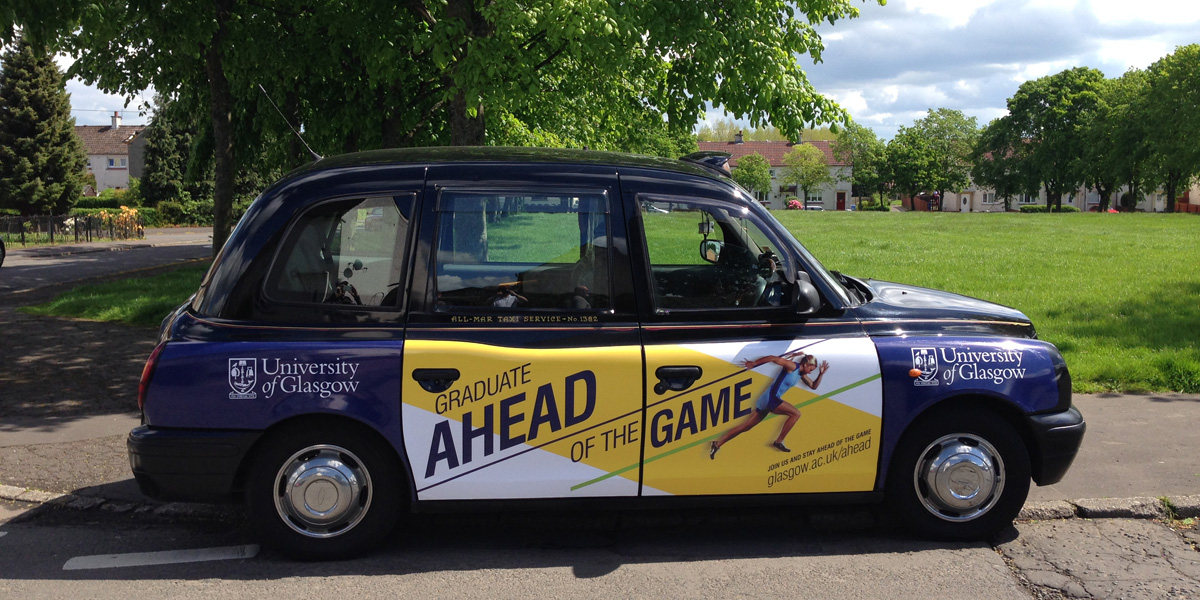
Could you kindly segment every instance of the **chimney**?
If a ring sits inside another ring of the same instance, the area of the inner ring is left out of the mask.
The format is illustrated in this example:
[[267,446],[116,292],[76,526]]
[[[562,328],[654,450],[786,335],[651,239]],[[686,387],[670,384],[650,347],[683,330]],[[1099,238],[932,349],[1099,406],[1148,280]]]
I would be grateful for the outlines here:
[[740,130],[735,134],[735,138],[734,143],[737,144],[742,144],[744,143],[743,134],[741,130]]
[[121,117],[119,111],[114,111],[114,112],[111,118],[112,122],[111,128],[115,130],[120,128],[121,122]]

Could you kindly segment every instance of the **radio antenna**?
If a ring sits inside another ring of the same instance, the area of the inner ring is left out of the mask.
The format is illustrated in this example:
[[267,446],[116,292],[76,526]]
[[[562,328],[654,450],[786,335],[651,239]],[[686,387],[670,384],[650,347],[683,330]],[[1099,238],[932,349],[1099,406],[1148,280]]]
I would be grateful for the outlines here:
[[292,125],[286,117],[273,101],[261,84],[257,84],[259,88],[272,106],[277,112],[308,151],[315,161],[320,161],[323,157],[315,152],[307,143],[296,129]]

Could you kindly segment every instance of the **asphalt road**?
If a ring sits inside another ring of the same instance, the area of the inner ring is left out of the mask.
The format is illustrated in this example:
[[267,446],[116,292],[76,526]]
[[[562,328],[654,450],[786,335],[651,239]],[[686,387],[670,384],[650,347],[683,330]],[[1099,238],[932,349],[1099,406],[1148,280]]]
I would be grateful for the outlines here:
[[0,296],[27,293],[35,289],[106,277],[121,273],[192,260],[208,258],[212,255],[211,228],[173,228],[169,229],[147,229],[145,239],[114,242],[22,247],[18,244],[8,244],[6,257],[0,271]]

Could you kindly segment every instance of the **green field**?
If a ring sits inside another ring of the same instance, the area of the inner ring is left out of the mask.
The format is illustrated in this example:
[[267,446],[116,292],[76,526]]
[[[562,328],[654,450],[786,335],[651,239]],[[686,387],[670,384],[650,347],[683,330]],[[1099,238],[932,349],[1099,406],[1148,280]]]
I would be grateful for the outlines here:
[[[1077,392],[1124,391],[1175,391],[1200,393],[1200,217],[1193,215],[1118,214],[960,214],[780,211],[774,214],[829,268],[860,277],[896,281],[947,290],[1015,307],[1031,317],[1041,338],[1056,344],[1066,357]],[[204,269],[196,266],[151,278],[80,288],[30,312],[154,325],[172,308],[194,293]],[[695,240],[687,240],[686,249],[696,248]]]
[[1038,214],[818,213],[782,210],[775,215],[829,268],[860,277],[903,282],[965,294],[1017,308],[1032,318],[1040,337],[1059,346],[1071,370],[1076,391],[1200,391],[1200,219],[1196,215],[1128,214]]

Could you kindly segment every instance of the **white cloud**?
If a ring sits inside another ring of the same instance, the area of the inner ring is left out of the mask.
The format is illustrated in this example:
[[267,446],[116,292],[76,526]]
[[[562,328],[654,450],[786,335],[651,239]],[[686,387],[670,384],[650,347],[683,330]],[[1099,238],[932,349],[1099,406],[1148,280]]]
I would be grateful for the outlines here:
[[898,4],[903,4],[907,10],[923,15],[932,16],[945,21],[948,26],[952,28],[962,27],[968,23],[973,15],[980,9],[993,3],[996,0],[909,0]]
[[1136,2],[1125,0],[1090,0],[1091,11],[1102,24],[1117,24],[1126,22],[1145,21],[1162,24],[1200,21],[1200,3],[1195,0],[1140,0]]
[[1038,0],[891,0],[883,8],[871,1],[863,5],[860,18],[818,28],[826,43],[822,64],[804,67],[817,91],[841,101],[857,122],[870,124],[881,137],[888,138],[933,107],[956,109],[976,118],[980,126],[1006,113],[1006,102],[1023,82],[1080,66],[1096,68],[1109,77],[1117,77],[1130,68],[1143,68],[1184,44],[1195,43],[1200,26],[1200,1],[1194,0]]

